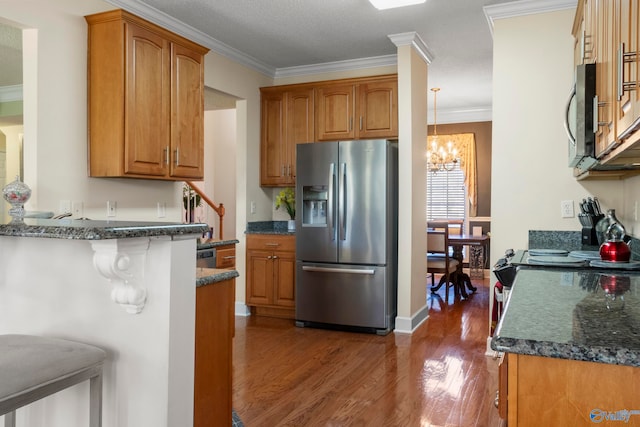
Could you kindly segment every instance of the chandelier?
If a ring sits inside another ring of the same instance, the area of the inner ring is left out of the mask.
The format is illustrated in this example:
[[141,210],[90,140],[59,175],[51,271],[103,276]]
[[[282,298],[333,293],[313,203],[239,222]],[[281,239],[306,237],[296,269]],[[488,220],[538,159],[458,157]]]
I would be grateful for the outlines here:
[[439,145],[437,130],[437,111],[436,96],[440,88],[431,88],[434,98],[433,108],[434,114],[434,125],[433,123],[434,134],[431,140],[430,147],[427,143],[427,167],[429,171],[435,173],[439,171],[452,171],[459,160],[457,150],[450,141],[444,146]]

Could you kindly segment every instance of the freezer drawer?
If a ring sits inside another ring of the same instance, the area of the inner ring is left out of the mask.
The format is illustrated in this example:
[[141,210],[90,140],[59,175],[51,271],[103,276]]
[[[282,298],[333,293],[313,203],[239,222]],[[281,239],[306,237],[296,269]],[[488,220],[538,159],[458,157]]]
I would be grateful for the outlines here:
[[388,277],[388,269],[383,266],[370,266],[335,264],[309,263],[298,261],[296,268],[296,324],[301,327],[310,324],[326,324],[376,329],[378,333],[387,333],[393,329],[395,317],[395,286],[392,278]]

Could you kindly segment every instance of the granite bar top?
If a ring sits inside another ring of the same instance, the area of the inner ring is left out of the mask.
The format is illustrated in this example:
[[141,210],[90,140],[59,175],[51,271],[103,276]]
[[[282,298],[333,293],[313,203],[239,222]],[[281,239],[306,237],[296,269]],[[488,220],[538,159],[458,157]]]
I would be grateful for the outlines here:
[[209,229],[207,224],[190,224],[159,222],[111,221],[65,219],[26,219],[21,223],[9,223],[0,225],[0,236],[29,237],[64,239],[73,240],[97,240],[142,237],[151,237],[168,236],[172,237],[196,235],[200,235]]
[[203,242],[199,242],[197,246],[198,249],[209,249],[227,245],[238,244],[240,240],[234,239],[227,239],[225,240],[208,240]]
[[239,276],[239,273],[235,270],[220,269],[210,268],[197,268],[196,275],[196,287],[204,286],[232,279]]
[[291,235],[295,235],[295,231],[289,231],[288,228],[287,221],[258,221],[247,223],[247,228],[245,234],[270,234]]
[[555,269],[533,269],[518,271],[504,312],[491,342],[491,349],[504,352],[639,367],[640,363],[640,272],[622,271]]

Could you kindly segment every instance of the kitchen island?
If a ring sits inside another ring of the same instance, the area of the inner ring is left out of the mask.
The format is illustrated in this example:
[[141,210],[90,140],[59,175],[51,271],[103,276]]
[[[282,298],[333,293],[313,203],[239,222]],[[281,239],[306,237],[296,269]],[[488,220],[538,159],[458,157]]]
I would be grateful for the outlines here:
[[640,402],[638,398],[640,390],[640,272],[627,270],[520,269],[517,274],[504,312],[491,343],[492,349],[507,353],[507,358],[501,369],[504,376],[501,381],[500,396],[502,404],[506,403],[508,424],[512,426],[567,425],[587,425],[593,422],[631,417],[631,424],[640,422]]
[[[0,226],[0,334],[17,333],[56,337],[80,341],[103,348],[108,354],[104,369],[103,426],[146,427],[191,425],[194,414],[194,370],[196,315],[196,289],[219,286],[231,271],[196,273],[196,240],[207,228],[206,224],[181,224],[108,221],[50,220],[34,220]],[[88,419],[87,384],[80,384],[23,408],[20,417],[50,427],[85,427]]]

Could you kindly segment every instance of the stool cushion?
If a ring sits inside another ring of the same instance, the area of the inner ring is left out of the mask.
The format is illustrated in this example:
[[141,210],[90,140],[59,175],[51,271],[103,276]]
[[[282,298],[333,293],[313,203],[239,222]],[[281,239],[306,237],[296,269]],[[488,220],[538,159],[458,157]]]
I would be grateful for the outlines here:
[[16,394],[71,375],[77,372],[103,362],[106,357],[105,351],[97,347],[81,343],[60,339],[27,335],[0,335],[0,401]]

